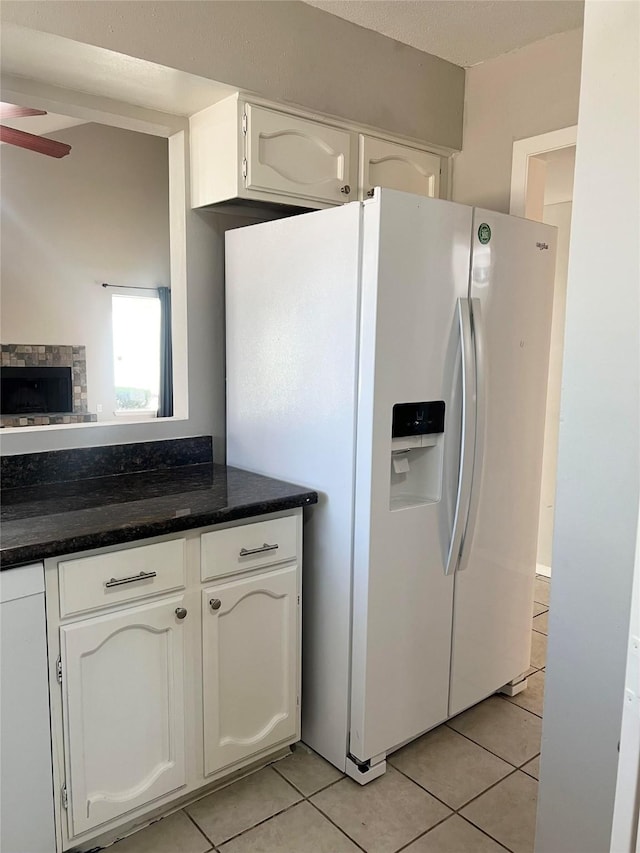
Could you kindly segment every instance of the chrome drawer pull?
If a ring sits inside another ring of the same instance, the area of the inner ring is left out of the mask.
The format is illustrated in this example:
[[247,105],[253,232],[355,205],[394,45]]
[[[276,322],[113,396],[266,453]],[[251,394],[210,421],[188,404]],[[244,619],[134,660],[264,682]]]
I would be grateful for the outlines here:
[[264,543],[262,547],[251,549],[240,548],[239,557],[243,557],[257,554],[272,551],[278,549],[278,544],[271,545]]
[[157,576],[157,571],[146,572],[142,571],[138,575],[122,578],[120,579],[112,578],[107,582],[105,582],[105,587],[108,588],[130,583],[153,578]]

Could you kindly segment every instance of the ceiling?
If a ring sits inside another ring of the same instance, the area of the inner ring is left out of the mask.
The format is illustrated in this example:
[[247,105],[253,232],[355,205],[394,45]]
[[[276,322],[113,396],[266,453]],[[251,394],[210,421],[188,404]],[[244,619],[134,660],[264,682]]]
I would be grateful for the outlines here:
[[498,56],[549,36],[581,27],[583,22],[584,0],[304,0],[308,4],[423,51],[447,60],[459,66],[468,67]]
[[52,85],[97,95],[175,115],[191,115],[234,91],[231,87],[213,81],[140,59],[42,32],[4,23],[2,29],[2,43],[1,68],[3,74],[45,81]]

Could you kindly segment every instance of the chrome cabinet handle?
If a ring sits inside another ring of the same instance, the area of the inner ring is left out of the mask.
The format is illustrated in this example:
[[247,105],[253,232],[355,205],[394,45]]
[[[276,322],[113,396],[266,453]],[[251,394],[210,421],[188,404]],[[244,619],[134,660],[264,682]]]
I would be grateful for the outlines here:
[[183,607],[180,607],[176,608],[175,613],[176,617],[181,620],[185,618],[187,614],[187,609]]
[[367,197],[372,198],[373,198],[374,194],[374,189],[372,188],[367,191]]
[[240,548],[239,556],[243,557],[271,551],[278,549],[278,544],[271,545],[264,543],[262,547],[251,549]]
[[220,609],[221,605],[221,600],[216,598],[211,598],[209,604],[210,602],[211,609],[216,610]]
[[340,188],[341,193],[345,194],[346,195],[350,194],[351,190],[351,188],[349,184],[347,184]]
[[157,576],[157,571],[146,572],[142,571],[136,575],[118,579],[112,577],[109,581],[105,582],[105,587],[108,588],[153,578]]

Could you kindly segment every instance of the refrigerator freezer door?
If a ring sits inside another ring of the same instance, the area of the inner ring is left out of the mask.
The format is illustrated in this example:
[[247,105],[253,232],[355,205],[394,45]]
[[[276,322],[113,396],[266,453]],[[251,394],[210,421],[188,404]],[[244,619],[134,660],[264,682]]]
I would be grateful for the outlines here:
[[[454,576],[445,574],[458,486],[461,408],[460,333],[457,299],[467,297],[472,208],[388,190],[377,190],[374,200],[364,205],[359,386],[355,508],[350,752],[362,763],[401,744],[443,721],[447,717],[452,607]],[[394,404],[445,401],[444,433],[391,439]],[[399,454],[408,462],[393,466]]]
[[345,768],[348,734],[349,674],[355,425],[357,372],[361,204],[353,204],[230,231],[226,236],[227,463],[311,487],[319,493],[319,503],[305,512],[303,575],[303,667],[302,734],[305,742],[341,769]]
[[470,289],[477,367],[477,426],[474,473],[468,522],[455,581],[450,703],[449,714],[453,716],[524,673],[529,667],[533,590],[535,567],[555,253],[555,228],[530,221],[478,209],[474,210],[472,271]]

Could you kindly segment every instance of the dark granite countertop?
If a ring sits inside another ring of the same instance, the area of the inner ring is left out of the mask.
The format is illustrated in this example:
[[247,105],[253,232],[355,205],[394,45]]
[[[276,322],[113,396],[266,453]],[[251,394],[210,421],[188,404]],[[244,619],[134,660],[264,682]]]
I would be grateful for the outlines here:
[[295,485],[222,465],[205,463],[129,474],[120,474],[73,481],[48,483],[3,489],[1,496],[2,537],[0,547],[0,568],[4,569],[50,557],[152,537],[317,503],[317,493]]

